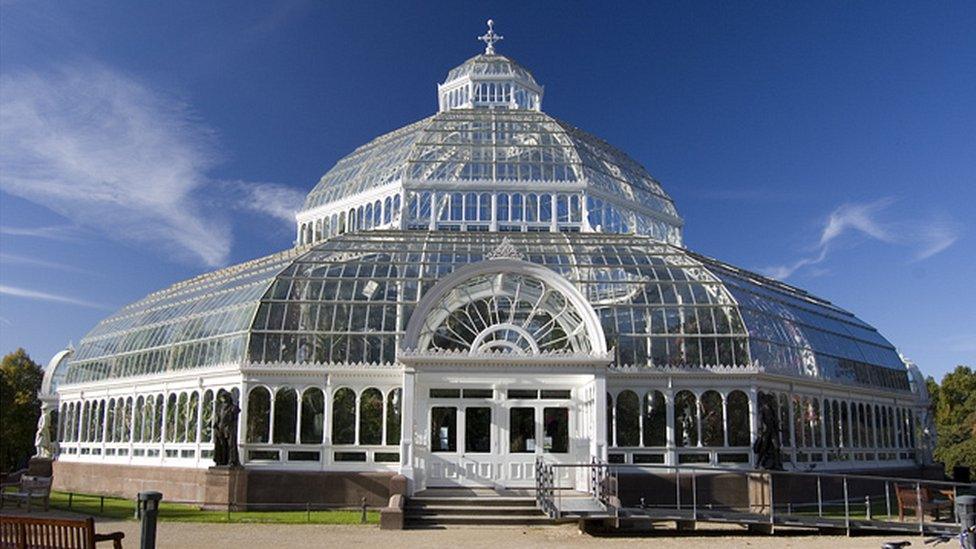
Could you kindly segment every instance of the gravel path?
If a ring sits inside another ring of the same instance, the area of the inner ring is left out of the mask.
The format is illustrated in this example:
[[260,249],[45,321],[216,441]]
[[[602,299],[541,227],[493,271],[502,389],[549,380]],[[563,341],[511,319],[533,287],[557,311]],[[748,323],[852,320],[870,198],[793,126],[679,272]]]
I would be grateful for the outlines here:
[[[693,535],[676,536],[674,530],[664,530],[640,537],[596,537],[580,534],[574,525],[527,528],[491,528],[473,527],[432,530],[385,531],[373,526],[159,523],[158,548],[202,549],[233,548],[257,549],[267,547],[281,548],[368,547],[383,549],[396,549],[414,547],[461,547],[503,549],[534,547],[653,547],[657,549],[729,549],[743,547],[758,549],[809,548],[879,548],[883,540],[908,539],[916,546],[923,546],[919,537],[862,537],[850,538],[838,536],[795,535],[759,536],[728,528],[701,530]],[[126,533],[125,547],[137,547],[139,536],[139,523],[132,521],[99,523],[98,532],[121,531]]]

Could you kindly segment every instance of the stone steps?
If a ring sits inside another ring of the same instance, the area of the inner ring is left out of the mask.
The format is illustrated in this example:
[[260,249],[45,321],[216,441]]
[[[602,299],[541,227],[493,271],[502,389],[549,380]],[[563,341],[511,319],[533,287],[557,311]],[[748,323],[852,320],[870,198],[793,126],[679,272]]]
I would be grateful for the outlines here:
[[488,490],[467,490],[435,489],[426,491],[415,497],[408,498],[405,508],[405,525],[409,528],[441,528],[445,527],[486,525],[497,526],[527,526],[552,524],[552,520],[538,509],[534,497],[526,495],[515,495]]

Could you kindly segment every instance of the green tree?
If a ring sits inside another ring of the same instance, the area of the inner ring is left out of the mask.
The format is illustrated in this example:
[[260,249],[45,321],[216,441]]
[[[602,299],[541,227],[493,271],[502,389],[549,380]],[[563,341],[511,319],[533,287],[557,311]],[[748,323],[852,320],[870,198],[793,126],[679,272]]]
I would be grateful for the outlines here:
[[934,453],[937,460],[945,464],[947,473],[951,473],[953,466],[960,465],[976,469],[976,373],[969,367],[961,365],[943,377],[941,384],[937,385],[930,378],[927,383],[932,399],[932,405],[938,437],[938,442]]
[[4,356],[0,365],[0,470],[8,471],[24,465],[34,452],[34,438],[41,407],[37,394],[40,389],[43,377],[43,369],[31,359],[24,349],[20,348],[14,352]]

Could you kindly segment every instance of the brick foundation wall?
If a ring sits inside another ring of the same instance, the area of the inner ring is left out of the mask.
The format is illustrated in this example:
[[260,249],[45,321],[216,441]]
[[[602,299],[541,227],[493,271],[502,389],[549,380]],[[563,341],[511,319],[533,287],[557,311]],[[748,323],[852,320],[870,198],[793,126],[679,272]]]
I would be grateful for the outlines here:
[[165,501],[205,502],[217,506],[233,503],[237,507],[260,508],[263,504],[306,503],[321,505],[359,507],[364,496],[369,507],[386,507],[390,496],[390,481],[395,472],[336,472],[233,469],[200,469],[55,461],[53,465],[54,473],[53,490],[111,496],[135,499],[137,492],[152,490],[162,492]]

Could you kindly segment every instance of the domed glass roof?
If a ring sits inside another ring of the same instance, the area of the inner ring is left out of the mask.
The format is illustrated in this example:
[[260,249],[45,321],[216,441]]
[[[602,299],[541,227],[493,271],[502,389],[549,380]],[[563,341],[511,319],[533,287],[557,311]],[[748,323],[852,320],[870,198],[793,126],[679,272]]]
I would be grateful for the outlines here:
[[449,71],[445,83],[471,76],[483,76],[516,78],[532,84],[538,86],[533,76],[527,69],[508,57],[496,54],[480,54],[469,59],[461,65]]
[[250,364],[333,363],[395,363],[400,352],[406,325],[421,300],[439,281],[461,267],[491,259],[500,247],[512,248],[526,263],[545,267],[575,286],[596,314],[617,368],[723,368],[727,371],[757,371],[908,391],[907,369],[889,342],[854,315],[796,289],[642,236],[581,233],[461,233],[414,231],[375,231],[342,235],[313,247],[280,253],[179,283],[126,307],[98,324],[81,342],[71,361],[64,385],[188,369]]
[[445,111],[371,141],[337,163],[318,183],[306,198],[304,209],[309,210],[398,182],[416,188],[463,188],[479,184],[478,189],[537,189],[577,191],[583,190],[664,223],[679,233],[683,223],[670,197],[644,167],[608,143],[572,125],[541,112],[521,110],[459,109]]

